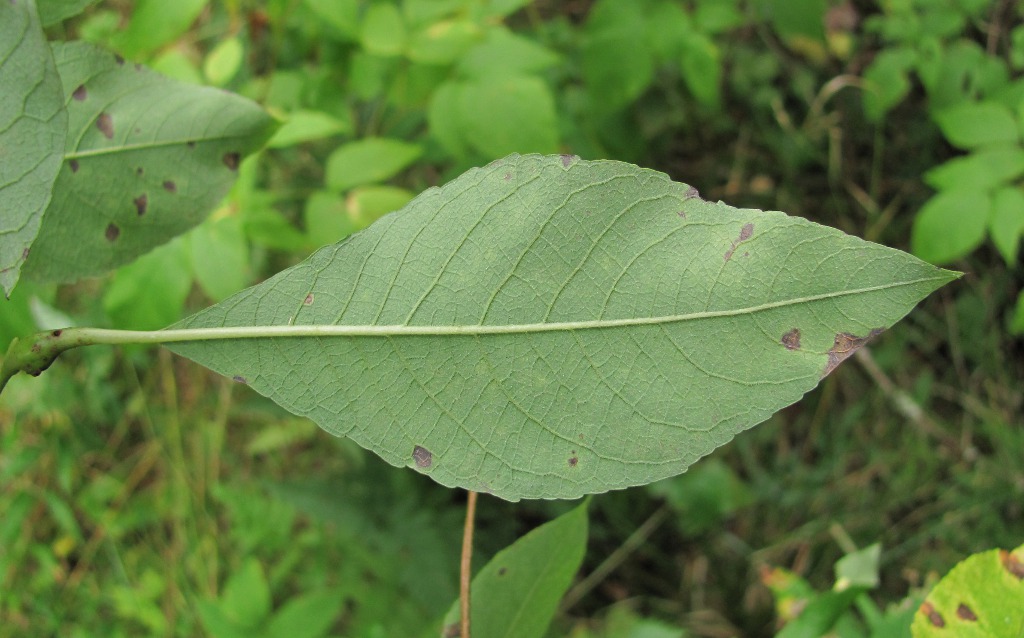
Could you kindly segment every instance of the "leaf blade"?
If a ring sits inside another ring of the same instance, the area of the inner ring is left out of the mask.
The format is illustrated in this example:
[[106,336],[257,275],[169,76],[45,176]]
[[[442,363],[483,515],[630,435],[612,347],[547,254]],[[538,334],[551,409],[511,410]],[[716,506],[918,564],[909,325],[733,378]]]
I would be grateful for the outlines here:
[[67,125],[67,113],[62,107],[63,95],[56,67],[45,39],[35,5],[31,0],[19,0],[0,5],[0,80],[4,89],[0,96],[0,153],[4,157],[0,167],[0,279],[5,295],[9,296],[20,277],[22,266],[37,235],[61,165]]
[[26,273],[36,280],[67,281],[101,273],[128,262],[201,222],[231,185],[242,157],[260,147],[277,125],[256,104],[216,89],[188,85],[173,81],[84,42],[55,44],[53,49],[67,101],[70,120],[64,158]]
[[174,344],[171,349],[228,376],[241,378],[292,412],[309,417],[334,434],[348,436],[394,465],[413,467],[446,485],[488,492],[504,498],[567,498],[645,483],[680,473],[701,457],[803,395],[871,335],[901,318],[919,299],[956,276],[905,255],[781,213],[737,209],[701,200],[693,189],[655,172],[616,162],[584,162],[569,156],[511,156],[422,194],[407,207],[338,244],[321,249],[307,261],[182,322],[178,328],[251,327],[254,335],[270,325],[282,336],[299,329],[303,335]]

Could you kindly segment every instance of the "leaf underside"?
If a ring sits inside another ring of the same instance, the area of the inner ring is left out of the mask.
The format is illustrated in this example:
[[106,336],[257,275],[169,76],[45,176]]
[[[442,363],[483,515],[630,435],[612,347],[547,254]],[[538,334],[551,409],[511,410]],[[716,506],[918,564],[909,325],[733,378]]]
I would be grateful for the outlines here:
[[306,261],[181,322],[175,328],[309,325],[382,326],[383,335],[261,338],[174,344],[170,349],[250,386],[294,413],[310,417],[330,433],[351,438],[395,466],[410,466],[442,483],[506,498],[571,498],[650,482],[684,472],[692,463],[800,397],[871,336],[899,320],[924,296],[957,276],[910,256],[783,213],[741,209],[702,200],[695,190],[660,173],[613,161],[584,162],[573,156],[510,156],[428,191],[363,232],[317,252]]
[[54,43],[53,51],[63,86],[69,120],[64,157],[49,206],[24,271],[36,280],[68,281],[99,274],[128,262],[201,222],[233,183],[240,159],[258,148],[276,128],[276,122],[252,101],[216,89],[179,83],[84,42]]
[[61,83],[32,0],[17,0],[0,4],[0,95],[0,285],[8,296],[16,283],[38,232],[62,161],[68,114],[62,109]]

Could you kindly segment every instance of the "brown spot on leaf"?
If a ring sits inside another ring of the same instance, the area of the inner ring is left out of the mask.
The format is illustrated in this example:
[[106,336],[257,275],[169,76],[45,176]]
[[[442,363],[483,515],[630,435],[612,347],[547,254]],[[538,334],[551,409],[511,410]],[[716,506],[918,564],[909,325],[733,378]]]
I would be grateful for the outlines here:
[[80,85],[73,91],[72,96],[75,100],[80,101],[84,101],[87,97],[87,92],[86,87],[84,85]]
[[729,249],[724,255],[724,259],[727,263],[733,256],[740,243],[749,239],[752,235],[754,227],[752,223],[747,223],[742,228],[739,236],[737,240],[734,240]]
[[135,171],[137,176],[142,176],[144,173],[144,169],[141,167],[137,167]]
[[444,629],[443,634],[443,638],[459,638],[461,635],[461,629],[459,623],[454,623],[447,625]]
[[575,162],[578,158],[577,156],[570,154],[561,154],[561,159],[563,167],[567,168]]
[[682,210],[681,210],[677,212],[677,216],[685,220],[687,217],[686,212]]
[[503,576],[508,572],[507,567],[502,567],[498,569],[497,574],[499,576]]
[[788,350],[795,350],[799,349],[801,344],[800,339],[800,330],[797,328],[793,328],[781,337],[781,342]]
[[135,63],[134,66],[135,70],[138,71],[142,71],[144,67],[143,66],[141,63]]
[[307,294],[303,302],[304,305],[309,306],[313,304],[314,300],[314,294],[312,293],[308,293],[310,294]]
[[136,208],[137,214],[140,216],[144,215],[146,212],[148,204],[148,198],[146,194],[143,194],[133,199],[133,202]]
[[822,379],[836,369],[841,363],[851,356],[873,338],[884,331],[879,328],[871,330],[869,334],[865,337],[858,337],[849,333],[837,333],[835,337],[833,346],[828,353],[828,358],[826,366],[822,374]]
[[699,191],[694,187],[690,186],[684,195],[684,198],[687,199],[700,198]]
[[107,240],[112,242],[117,240],[120,234],[120,230],[118,226],[113,223],[109,223],[105,230],[104,235]]
[[510,173],[505,173],[504,178],[505,181],[508,181],[512,179],[512,174]]
[[238,383],[242,384],[246,384],[248,383],[246,378],[242,376],[238,375],[232,376],[232,380]]
[[196,143],[194,140],[186,142],[186,146],[190,149],[192,149],[196,147]]
[[929,623],[935,627],[943,628],[946,624],[945,621],[941,614],[937,611],[931,603],[926,601],[919,607],[919,612],[923,614],[927,617]]
[[223,162],[226,167],[233,171],[237,170],[239,166],[240,162],[240,153],[236,152],[231,152],[225,154],[222,159]]
[[578,458],[575,456],[573,456],[568,459],[568,465],[571,467],[576,467],[578,463]]
[[125,60],[121,55],[117,54],[114,55],[115,60],[118,65],[123,65],[125,61]]
[[177,188],[176,183],[170,180],[166,180],[168,181],[164,181],[162,185],[165,190],[171,193],[177,193]]
[[62,329],[52,330],[51,335],[52,337],[56,338],[60,337],[63,331],[61,330]]
[[79,163],[76,159],[72,159],[70,160],[69,161],[69,165],[70,169],[73,173],[77,173],[79,169]]
[[421,468],[427,468],[432,466],[432,453],[422,446],[416,445],[413,451],[413,458],[417,466]]
[[113,121],[112,117],[107,113],[101,113],[96,120],[96,125],[97,127],[107,139],[112,139],[114,134]]
[[956,612],[958,617],[963,620],[973,622],[978,620],[978,618],[971,608],[962,602],[958,607]]
[[1020,580],[1024,580],[1024,564],[1018,556],[1005,550],[1000,550],[999,557],[1002,564],[1007,571],[1013,576]]

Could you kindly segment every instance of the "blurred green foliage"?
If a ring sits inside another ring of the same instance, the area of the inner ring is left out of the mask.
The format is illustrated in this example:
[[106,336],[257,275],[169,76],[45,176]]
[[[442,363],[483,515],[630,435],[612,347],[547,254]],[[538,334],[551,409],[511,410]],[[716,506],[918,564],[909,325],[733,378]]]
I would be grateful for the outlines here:
[[[590,542],[582,573],[591,573],[623,546],[630,554],[588,596],[557,616],[548,635],[581,637],[769,635],[813,625],[792,612],[813,602],[838,635],[879,636],[903,632],[933,577],[975,550],[1019,545],[1024,516],[1024,394],[1024,304],[1020,241],[1024,228],[1024,15],[1019,4],[987,0],[595,0],[284,0],[39,2],[52,38],[90,40],[172,77],[242,93],[285,121],[265,151],[241,163],[235,188],[203,225],[106,277],[60,287],[22,283],[0,313],[0,343],[37,329],[76,324],[156,328],[245,287],[401,207],[414,193],[509,152],[565,152],[656,167],[730,204],[786,210],[972,273],[959,288],[934,299],[808,397],[677,479],[642,490],[602,495],[591,502]],[[237,386],[157,352],[79,351],[39,379],[13,379],[0,409],[0,636],[179,636],[288,635],[329,636],[436,636],[456,589],[461,497],[335,440]],[[568,510],[568,503],[491,503],[484,497],[479,514],[477,566],[537,524]],[[837,590],[833,565],[878,541],[883,551],[867,569],[879,582]],[[646,519],[644,544],[627,543]]]

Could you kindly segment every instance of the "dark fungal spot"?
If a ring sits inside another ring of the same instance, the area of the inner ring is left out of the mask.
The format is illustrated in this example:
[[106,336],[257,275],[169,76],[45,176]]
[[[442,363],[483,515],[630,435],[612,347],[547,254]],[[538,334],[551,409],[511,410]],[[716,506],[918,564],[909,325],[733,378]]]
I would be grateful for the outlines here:
[[724,259],[727,263],[731,259],[740,243],[749,239],[752,235],[754,227],[752,223],[747,223],[742,228],[738,239],[733,241],[729,249],[724,255]]
[[223,162],[226,167],[231,170],[234,171],[238,169],[240,162],[240,154],[236,152],[231,152],[225,154],[222,159]]
[[196,142],[193,140],[186,142],[186,146],[190,149],[192,149],[196,147]]
[[248,383],[246,378],[242,376],[238,375],[236,375],[232,377],[232,381],[242,384],[246,384]]
[[308,293],[304,299],[303,304],[307,306],[309,306],[313,304],[314,300],[314,294],[312,293]]
[[507,567],[502,566],[504,567],[499,568],[497,572],[498,577],[499,576],[503,576],[508,572]]
[[822,375],[822,379],[829,374],[844,361],[851,356],[873,338],[884,331],[879,328],[871,330],[869,334],[865,337],[860,337],[847,333],[837,333],[835,337],[833,346],[829,349],[827,363]]
[[941,614],[937,611],[931,603],[926,601],[919,607],[919,612],[925,615],[931,625],[940,628],[945,627],[946,624],[944,619]]
[[164,181],[162,185],[165,190],[171,193],[177,193],[177,188],[176,183],[170,180],[166,180],[168,181]]
[[114,55],[115,60],[118,65],[123,65],[125,61],[125,60],[121,55],[117,54]]
[[432,466],[432,453],[422,446],[416,445],[413,451],[413,458],[417,466],[421,468],[427,468]]
[[578,158],[577,156],[570,154],[563,154],[559,157],[561,157],[562,164],[564,168],[567,168],[573,164]]
[[97,127],[107,139],[112,139],[114,134],[113,121],[112,117],[107,113],[101,113],[96,120],[96,125]]
[[143,66],[143,65],[139,63],[136,63],[135,62],[134,67],[136,71],[142,71],[144,67]]
[[141,128],[137,127],[133,129],[135,134],[141,134],[142,130]]
[[62,329],[52,330],[51,335],[52,337],[56,338],[60,337],[63,331],[61,330]]
[[144,173],[144,169],[141,167],[137,167],[135,173],[136,171],[136,175],[141,177]]
[[578,458],[575,456],[573,456],[568,459],[568,465],[571,467],[576,467],[578,463]]
[[87,92],[86,87],[84,85],[80,85],[73,91],[72,96],[76,101],[84,101],[87,97]]
[[30,251],[30,249],[26,247],[27,248],[24,248],[22,252],[21,259],[24,260],[28,258]]
[[109,241],[112,242],[117,240],[120,234],[120,230],[118,226],[111,222],[106,228],[104,234],[105,238]]
[[137,214],[140,216],[144,215],[146,212],[148,204],[148,198],[146,194],[143,194],[133,199],[133,202],[136,208]]
[[1002,564],[1007,571],[1013,576],[1020,580],[1024,580],[1024,563],[1016,554],[1008,552],[1005,550],[1000,550],[999,557]]
[[781,343],[789,350],[796,350],[800,348],[800,330],[797,328],[793,328],[781,337]]
[[970,607],[963,603],[958,606],[956,614],[962,620],[974,622],[978,620],[978,617]]
[[682,210],[681,210],[677,212],[677,216],[685,220],[687,217],[686,212]]
[[76,173],[79,169],[79,163],[76,159],[73,159],[69,160],[69,166],[72,173]]

